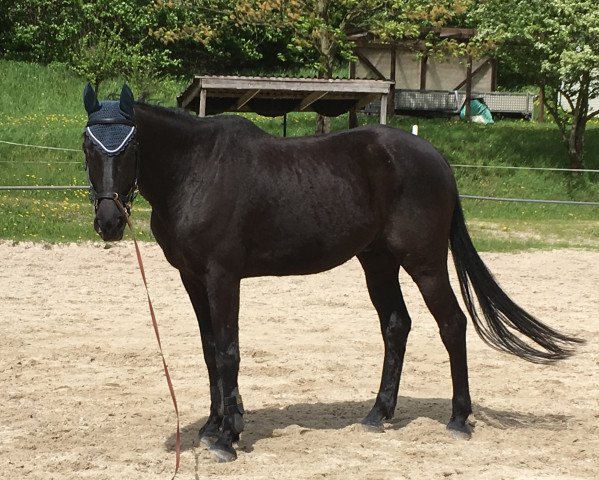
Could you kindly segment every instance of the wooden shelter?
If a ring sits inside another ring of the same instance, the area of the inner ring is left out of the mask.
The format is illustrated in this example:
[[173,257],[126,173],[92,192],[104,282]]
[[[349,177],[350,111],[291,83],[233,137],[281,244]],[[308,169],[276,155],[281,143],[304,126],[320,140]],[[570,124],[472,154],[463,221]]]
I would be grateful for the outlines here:
[[380,113],[380,123],[385,124],[387,115],[386,106],[393,81],[376,79],[328,79],[306,78],[225,76],[195,76],[190,84],[177,99],[178,106],[195,112],[200,116],[210,115],[225,112],[254,112],[267,116],[281,116],[291,112],[312,111],[328,116],[336,116],[361,109],[374,100],[380,100],[382,107]]
[[[497,84],[497,68],[495,60],[490,57],[475,58],[469,57],[445,57],[441,59],[427,56],[423,46],[420,55],[418,43],[392,42],[381,42],[366,32],[359,32],[351,37],[355,44],[354,51],[358,61],[350,63],[350,78],[366,78],[393,81],[389,98],[389,111],[395,111],[395,90],[442,91],[450,92],[463,91],[469,100],[472,92],[495,92]],[[455,28],[442,28],[435,32],[440,39],[451,39],[461,42],[468,42],[475,34],[475,29]]]

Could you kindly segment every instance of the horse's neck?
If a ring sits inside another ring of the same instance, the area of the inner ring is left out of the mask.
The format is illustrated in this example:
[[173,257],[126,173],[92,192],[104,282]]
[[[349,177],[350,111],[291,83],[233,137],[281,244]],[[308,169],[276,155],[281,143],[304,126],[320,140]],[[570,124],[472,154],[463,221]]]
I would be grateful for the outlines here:
[[[182,121],[179,125],[176,119],[163,118],[159,112],[150,111],[137,112],[139,152],[140,172],[138,181],[140,192],[149,201],[153,208],[160,208],[169,202],[173,195],[177,195],[192,167],[196,171],[202,168],[202,161],[208,157],[210,146],[214,140],[210,139],[211,135],[198,126],[191,126]],[[198,149],[206,150],[203,154],[198,152]],[[206,131],[211,127],[206,124]]]

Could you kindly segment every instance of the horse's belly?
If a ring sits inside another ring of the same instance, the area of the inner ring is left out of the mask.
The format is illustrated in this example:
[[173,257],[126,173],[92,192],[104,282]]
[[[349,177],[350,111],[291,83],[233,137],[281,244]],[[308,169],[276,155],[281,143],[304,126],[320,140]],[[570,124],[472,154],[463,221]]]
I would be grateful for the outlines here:
[[361,223],[351,222],[340,227],[332,226],[323,230],[312,230],[304,225],[299,225],[292,231],[279,231],[277,235],[271,236],[264,232],[264,241],[256,243],[254,238],[251,248],[247,249],[245,276],[286,275],[298,275],[316,273],[333,268],[347,261],[368,246],[375,239],[378,230],[374,221],[369,221]]

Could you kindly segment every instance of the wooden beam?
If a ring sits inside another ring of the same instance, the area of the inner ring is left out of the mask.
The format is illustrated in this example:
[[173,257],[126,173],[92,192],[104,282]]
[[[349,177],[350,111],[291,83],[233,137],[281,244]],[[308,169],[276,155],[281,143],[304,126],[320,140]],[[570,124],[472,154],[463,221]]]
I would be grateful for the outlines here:
[[310,94],[302,100],[298,109],[299,111],[303,111],[315,102],[320,99],[327,95],[330,92],[324,91],[325,92],[320,91],[322,92],[314,92]]
[[235,107],[236,110],[240,110],[243,107],[260,92],[260,89],[252,89],[254,90],[249,90],[244,94],[240,97]]
[[370,61],[369,59],[358,50],[356,49],[354,53],[355,53],[359,60],[364,64],[381,80],[388,80]]
[[195,78],[187,91],[177,98],[178,107],[182,108],[186,108],[194,99],[198,94],[201,88],[201,79]]
[[273,91],[304,92],[329,91],[349,93],[357,92],[364,93],[386,93],[389,89],[389,82],[370,79],[322,79],[246,77],[195,76],[194,83],[201,81],[201,88],[209,90],[245,91],[256,89]]
[[[472,72],[472,60],[470,57],[468,60],[468,64],[471,71],[470,75],[471,75],[472,78],[478,74],[481,70],[491,63],[491,59],[489,58],[478,67],[474,70]],[[468,73],[466,77],[466,78],[459,84],[452,90],[459,90],[467,84],[468,80]]]

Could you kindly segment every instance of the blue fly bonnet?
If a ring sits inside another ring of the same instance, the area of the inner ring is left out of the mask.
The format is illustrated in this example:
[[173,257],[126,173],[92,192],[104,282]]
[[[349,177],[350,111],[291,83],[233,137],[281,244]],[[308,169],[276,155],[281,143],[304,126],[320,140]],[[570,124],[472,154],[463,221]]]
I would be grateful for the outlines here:
[[116,101],[104,101],[99,104],[99,109],[89,114],[86,132],[91,141],[105,153],[111,156],[117,155],[125,149],[133,137],[135,131],[135,127],[130,116],[122,111],[120,107],[120,102]]
[[[85,87],[83,97],[85,109],[88,115],[88,120],[85,132],[90,141],[104,153],[111,157],[122,153],[135,137],[136,126],[134,122],[134,102],[133,95],[129,87],[125,84],[122,89],[119,101],[107,101],[99,102],[93,89],[89,83]],[[137,180],[139,164],[135,151],[136,175],[127,193],[110,191],[97,191],[90,179],[90,199],[97,210],[100,201],[104,199],[120,200],[123,206],[130,212],[131,204],[137,193]]]

